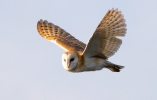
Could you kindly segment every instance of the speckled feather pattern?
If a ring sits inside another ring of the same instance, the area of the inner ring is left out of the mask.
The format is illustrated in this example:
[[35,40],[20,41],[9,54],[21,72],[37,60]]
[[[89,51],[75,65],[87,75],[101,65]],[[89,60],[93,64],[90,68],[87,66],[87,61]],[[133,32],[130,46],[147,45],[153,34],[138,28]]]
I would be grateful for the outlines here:
[[[122,40],[116,37],[121,36],[125,36],[126,32],[126,27],[125,20],[122,13],[120,13],[122,12],[117,10],[119,9],[112,9],[110,10],[109,10],[100,23],[96,29],[96,30],[91,38],[88,43],[85,52],[84,50],[84,54],[90,55],[89,54],[89,52],[92,52],[93,56],[96,56],[102,58],[108,58],[113,55],[115,54],[115,53],[119,48],[122,43]],[[95,45],[95,48],[94,48],[91,46]],[[91,51],[92,48],[94,49],[96,49]],[[94,51],[96,52],[93,52]]]
[[74,51],[83,51],[86,45],[82,42],[77,39],[61,28],[56,25],[52,24],[53,23],[48,23],[48,21],[44,20],[46,21],[41,20],[39,22],[38,20],[37,27],[38,31],[40,35],[44,38],[49,41],[55,42],[57,45],[61,46],[64,50],[69,51],[73,50]]
[[116,36],[125,36],[127,28],[126,30],[126,27],[125,20],[123,15],[120,10],[119,12],[118,9],[112,9],[110,10],[109,10],[98,26],[97,29],[102,28],[106,29],[105,30],[105,32],[104,36],[106,37],[105,40],[107,42],[103,42],[106,44],[101,44],[105,46],[104,47],[103,54],[107,56],[108,57],[112,56],[119,48],[122,42],[119,38],[116,38]]

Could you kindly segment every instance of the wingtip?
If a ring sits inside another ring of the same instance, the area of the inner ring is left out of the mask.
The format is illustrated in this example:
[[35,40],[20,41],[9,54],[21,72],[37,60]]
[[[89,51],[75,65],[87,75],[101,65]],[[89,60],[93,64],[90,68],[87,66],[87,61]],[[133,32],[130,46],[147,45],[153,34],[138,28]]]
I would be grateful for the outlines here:
[[109,11],[113,11],[120,12],[122,11],[118,10],[118,8],[113,8],[111,9],[107,10]]
[[118,11],[118,8],[116,8],[115,11]]
[[48,23],[48,21],[47,20],[43,20],[41,19],[37,22],[40,23],[45,23],[43,22]]
[[39,23],[43,23],[43,20],[41,19],[37,22]]
[[48,21],[46,20],[45,19],[43,23],[48,24]]

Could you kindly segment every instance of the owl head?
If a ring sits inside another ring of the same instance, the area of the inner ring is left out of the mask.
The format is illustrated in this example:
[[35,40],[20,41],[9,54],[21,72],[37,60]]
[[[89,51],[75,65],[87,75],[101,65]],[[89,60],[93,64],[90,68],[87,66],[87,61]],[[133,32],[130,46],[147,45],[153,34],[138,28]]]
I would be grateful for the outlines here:
[[78,54],[75,52],[65,52],[64,54],[63,52],[62,59],[62,64],[65,70],[70,71],[77,67],[78,61]]

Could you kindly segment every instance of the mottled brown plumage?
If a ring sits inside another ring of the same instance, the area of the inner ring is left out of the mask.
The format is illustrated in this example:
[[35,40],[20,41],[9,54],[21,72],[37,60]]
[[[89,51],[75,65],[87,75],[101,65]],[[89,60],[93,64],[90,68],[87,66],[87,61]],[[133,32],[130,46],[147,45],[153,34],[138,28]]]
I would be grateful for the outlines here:
[[39,22],[38,20],[37,27],[38,31],[41,36],[46,39],[46,40],[55,42],[55,43],[63,48],[65,49],[63,50],[70,51],[72,50],[77,51],[83,51],[86,45],[82,42],[77,39],[64,30],[57,26],[51,23],[49,23],[45,20],[46,21],[41,20]]
[[125,21],[123,17],[123,16],[119,10],[118,12],[118,9],[113,9],[109,10],[100,23],[96,29],[93,35],[89,41],[89,44],[88,42],[85,52],[85,54],[92,56],[91,55],[92,52],[93,56],[99,56],[99,54],[102,59],[101,55],[102,56],[105,56],[104,59],[109,57],[113,55],[119,48],[122,42],[121,40],[116,37],[117,36],[124,36],[126,33],[126,26]]

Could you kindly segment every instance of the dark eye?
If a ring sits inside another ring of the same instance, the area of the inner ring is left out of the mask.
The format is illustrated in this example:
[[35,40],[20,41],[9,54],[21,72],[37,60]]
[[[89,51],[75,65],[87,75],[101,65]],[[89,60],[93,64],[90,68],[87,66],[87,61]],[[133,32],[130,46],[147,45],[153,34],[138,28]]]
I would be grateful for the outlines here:
[[74,60],[74,58],[72,58],[71,57],[70,62]]
[[66,62],[65,58],[64,61],[65,62]]

